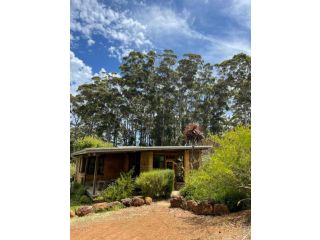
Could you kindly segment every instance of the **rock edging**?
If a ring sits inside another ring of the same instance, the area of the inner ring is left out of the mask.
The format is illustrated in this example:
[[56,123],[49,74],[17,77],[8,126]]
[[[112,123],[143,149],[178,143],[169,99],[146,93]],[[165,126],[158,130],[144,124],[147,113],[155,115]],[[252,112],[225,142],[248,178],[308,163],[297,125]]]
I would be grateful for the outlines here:
[[197,202],[193,200],[187,200],[185,199],[181,196],[175,196],[171,198],[170,199],[170,207],[173,208],[180,208],[186,210],[191,211],[195,214],[200,215],[211,215],[215,216],[229,214],[230,212],[227,206],[227,205],[219,203],[214,203],[213,201],[205,200],[198,202]]

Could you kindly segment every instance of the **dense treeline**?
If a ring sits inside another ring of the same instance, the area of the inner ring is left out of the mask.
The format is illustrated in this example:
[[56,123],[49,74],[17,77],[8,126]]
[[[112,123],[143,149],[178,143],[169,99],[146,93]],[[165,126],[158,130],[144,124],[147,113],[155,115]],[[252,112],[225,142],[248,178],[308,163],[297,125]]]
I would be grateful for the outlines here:
[[93,82],[79,86],[77,95],[71,95],[71,145],[76,138],[88,135],[96,135],[116,145],[178,145],[184,143],[182,132],[185,125],[191,122],[197,122],[203,127],[204,131],[218,134],[229,128],[240,124],[249,125],[251,116],[251,57],[241,53],[230,59],[214,65],[205,62],[200,55],[192,54],[186,54],[179,60],[172,50],[165,50],[160,55],[152,51],[147,53],[137,52],[132,52],[124,58],[120,67],[121,77],[115,75],[103,74],[92,78]]

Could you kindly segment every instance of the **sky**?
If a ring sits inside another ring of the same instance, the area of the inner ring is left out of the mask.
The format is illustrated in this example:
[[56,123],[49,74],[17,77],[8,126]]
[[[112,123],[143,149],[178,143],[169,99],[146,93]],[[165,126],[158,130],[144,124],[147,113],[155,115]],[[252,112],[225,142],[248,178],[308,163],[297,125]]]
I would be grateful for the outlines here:
[[120,74],[119,67],[122,57],[132,50],[141,51],[154,50],[159,53],[164,49],[172,49],[180,57],[186,53],[193,53],[200,54],[206,62],[217,63],[229,58],[238,53],[243,52],[250,55],[251,35],[251,0],[164,0],[160,1],[144,0],[71,0],[70,45],[70,77],[71,93],[75,94],[79,85],[90,82],[92,76],[103,72]]

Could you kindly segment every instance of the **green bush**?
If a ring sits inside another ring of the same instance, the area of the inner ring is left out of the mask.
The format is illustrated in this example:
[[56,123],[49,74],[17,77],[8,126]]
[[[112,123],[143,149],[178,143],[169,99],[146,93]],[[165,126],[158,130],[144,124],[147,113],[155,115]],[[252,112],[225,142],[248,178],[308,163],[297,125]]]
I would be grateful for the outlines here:
[[92,200],[86,195],[82,195],[80,198],[80,203],[85,204],[91,204],[92,202]]
[[102,193],[101,196],[103,197],[104,201],[115,201],[130,197],[132,196],[135,188],[135,184],[133,179],[132,176],[133,173],[133,169],[126,173],[121,173],[119,178],[112,184],[107,187]]
[[202,200],[206,199],[227,204],[230,210],[237,210],[237,205],[238,201],[246,198],[250,198],[251,194],[251,135],[250,128],[242,127],[238,127],[233,130],[227,132],[222,136],[209,136],[219,146],[212,155],[210,159],[204,163],[200,169],[191,171],[186,180],[185,186],[181,189],[181,194],[187,198],[197,200]]
[[99,138],[94,136],[87,136],[76,140],[74,144],[74,148],[76,152],[77,151],[87,148],[91,148],[106,147],[111,147],[113,146],[112,143],[106,142]]
[[74,177],[76,172],[76,164],[74,163],[70,163],[70,177]]
[[71,186],[70,202],[71,206],[76,206],[81,204],[81,197],[85,195],[85,190],[84,186],[76,182],[73,182]]
[[169,169],[165,169],[167,170],[155,170],[147,172],[141,173],[139,177],[135,180],[137,185],[141,190],[143,195],[152,197],[153,198],[169,197],[173,189],[174,181],[174,171]]
[[75,182],[72,185],[71,190],[71,194],[74,195],[78,195],[80,196],[85,194],[85,188],[82,184]]

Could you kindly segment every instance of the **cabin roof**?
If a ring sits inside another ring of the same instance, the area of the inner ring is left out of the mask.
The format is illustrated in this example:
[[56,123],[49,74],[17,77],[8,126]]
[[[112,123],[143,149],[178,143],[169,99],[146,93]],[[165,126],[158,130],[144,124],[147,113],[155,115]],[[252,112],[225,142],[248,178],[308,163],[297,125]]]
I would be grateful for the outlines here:
[[[119,146],[121,147],[93,148],[88,148],[72,153],[71,156],[74,157],[91,153],[115,153],[132,152],[153,151],[164,151],[185,150],[191,150],[193,146]],[[196,150],[205,150],[210,149],[213,147],[211,146],[194,146],[195,151]]]

